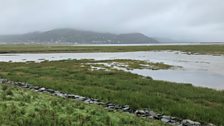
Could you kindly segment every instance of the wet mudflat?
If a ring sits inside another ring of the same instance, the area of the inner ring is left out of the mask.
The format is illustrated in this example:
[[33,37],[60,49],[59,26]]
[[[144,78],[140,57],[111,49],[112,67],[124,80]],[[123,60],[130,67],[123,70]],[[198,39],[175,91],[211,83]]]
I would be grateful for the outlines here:
[[145,76],[149,76],[156,80],[160,80],[185,83],[190,83],[197,86],[207,87],[217,89],[224,89],[224,55],[217,56],[209,55],[205,55],[187,54],[182,52],[176,51],[143,51],[141,52],[125,52],[103,53],[49,53],[33,54],[35,53],[29,54],[0,54],[0,62],[24,62],[31,61],[40,62],[46,60],[53,61],[69,59],[86,59],[105,60],[122,59],[139,60],[158,63],[163,63],[175,66],[180,66],[175,68],[166,70],[162,70],[140,69],[136,69],[128,70],[130,72]]

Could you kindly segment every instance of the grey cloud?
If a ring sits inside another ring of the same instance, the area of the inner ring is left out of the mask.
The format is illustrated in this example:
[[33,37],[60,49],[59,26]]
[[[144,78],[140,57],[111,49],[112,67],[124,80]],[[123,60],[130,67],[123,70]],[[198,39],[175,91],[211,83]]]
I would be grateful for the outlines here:
[[73,28],[103,32],[123,33],[128,32],[140,32],[152,37],[161,38],[167,38],[179,41],[224,41],[224,17],[222,14],[224,11],[224,0],[0,0],[0,34],[9,34],[48,30],[56,28],[64,28],[69,27]]

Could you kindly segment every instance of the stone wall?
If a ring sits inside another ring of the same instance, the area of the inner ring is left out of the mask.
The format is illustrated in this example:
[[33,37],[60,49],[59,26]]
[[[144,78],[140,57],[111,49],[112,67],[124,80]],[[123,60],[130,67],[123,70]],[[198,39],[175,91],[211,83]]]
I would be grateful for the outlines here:
[[91,98],[78,95],[74,94],[69,94],[61,92],[56,90],[43,87],[35,86],[34,85],[22,82],[16,82],[5,79],[0,79],[0,84],[3,84],[17,86],[17,87],[29,89],[36,92],[43,93],[47,93],[56,96],[60,97],[65,98],[71,99],[83,102],[89,104],[96,104],[102,106],[103,106],[109,111],[119,111],[126,112],[131,114],[135,114],[136,116],[150,119],[159,120],[167,124],[175,126],[216,126],[213,124],[207,124],[194,121],[193,121],[189,119],[181,119],[179,118],[166,115],[160,114],[148,109],[139,109],[139,110],[131,108],[129,105],[122,105],[114,104],[110,102],[106,103],[98,99]]

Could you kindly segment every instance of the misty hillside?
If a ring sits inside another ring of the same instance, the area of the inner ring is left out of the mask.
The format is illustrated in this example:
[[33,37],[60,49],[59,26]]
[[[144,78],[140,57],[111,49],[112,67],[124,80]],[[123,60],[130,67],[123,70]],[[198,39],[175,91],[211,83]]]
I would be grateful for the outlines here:
[[156,40],[148,37],[143,34],[139,33],[121,34],[101,33],[88,31],[84,31],[72,29],[57,29],[53,30],[44,32],[36,32],[18,35],[0,35],[0,42],[4,42],[11,43],[9,42],[16,43],[14,42],[22,43],[20,42],[29,43],[68,43],[87,44],[125,44],[144,43],[154,43],[159,42]]

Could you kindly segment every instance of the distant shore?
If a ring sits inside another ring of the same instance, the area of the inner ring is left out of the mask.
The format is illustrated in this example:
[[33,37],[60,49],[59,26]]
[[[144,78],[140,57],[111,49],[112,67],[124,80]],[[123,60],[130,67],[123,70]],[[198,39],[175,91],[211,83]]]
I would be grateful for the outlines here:
[[122,44],[112,44],[106,45],[102,44],[98,45],[78,45],[80,44],[74,45],[69,45],[65,44],[65,45],[39,44],[4,44],[0,45],[0,54],[11,53],[71,53],[69,52],[74,53],[99,52],[124,52],[145,51],[161,51],[165,50],[176,51],[182,51],[190,54],[194,53],[195,54],[204,54],[219,55],[223,55],[224,53],[224,44],[222,43],[191,43],[193,44],[187,43],[177,43],[179,44],[171,43],[162,43],[160,44],[150,44],[140,45],[130,44],[126,45]]

